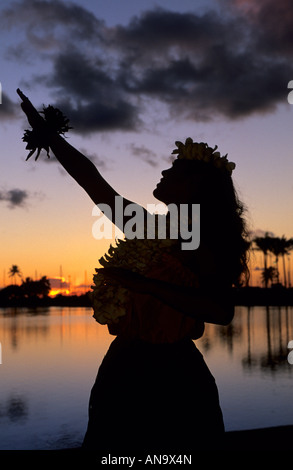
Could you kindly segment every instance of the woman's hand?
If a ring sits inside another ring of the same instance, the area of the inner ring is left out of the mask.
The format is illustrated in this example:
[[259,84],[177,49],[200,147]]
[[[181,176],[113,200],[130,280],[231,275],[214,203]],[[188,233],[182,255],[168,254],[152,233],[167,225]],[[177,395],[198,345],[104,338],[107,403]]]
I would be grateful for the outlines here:
[[21,107],[24,112],[26,115],[30,124],[34,129],[39,128],[44,128],[45,126],[45,122],[44,120],[30,101],[22,92],[20,89],[16,89],[18,94],[22,100]]

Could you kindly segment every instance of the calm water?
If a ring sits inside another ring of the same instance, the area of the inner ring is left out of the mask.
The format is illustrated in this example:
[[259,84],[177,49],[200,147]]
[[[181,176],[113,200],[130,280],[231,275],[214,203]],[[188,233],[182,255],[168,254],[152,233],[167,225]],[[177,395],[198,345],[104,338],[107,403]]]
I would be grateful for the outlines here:
[[[46,309],[31,310],[25,309],[0,309],[0,340],[2,348],[2,363],[0,367],[0,449],[47,449],[69,447],[80,443],[86,430],[89,393],[96,376],[98,367],[113,338],[108,334],[107,329],[93,321],[90,308],[66,308],[53,307]],[[229,327],[207,325],[204,337],[196,342],[218,383],[226,430],[236,430],[280,425],[293,424],[293,366],[288,363],[288,342],[293,339],[293,308],[237,307],[235,318]]]

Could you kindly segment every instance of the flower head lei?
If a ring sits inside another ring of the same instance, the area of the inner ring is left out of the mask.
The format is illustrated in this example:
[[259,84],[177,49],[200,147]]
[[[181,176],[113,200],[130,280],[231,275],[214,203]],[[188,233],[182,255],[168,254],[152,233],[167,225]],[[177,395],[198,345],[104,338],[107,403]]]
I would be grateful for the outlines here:
[[174,142],[177,148],[173,150],[172,154],[178,154],[178,160],[186,160],[201,161],[212,164],[216,167],[222,170],[226,171],[231,175],[236,166],[235,162],[229,162],[227,158],[227,154],[221,157],[221,153],[216,151],[218,147],[216,146],[213,148],[209,147],[207,143],[200,143],[194,142],[190,137],[186,139],[185,143],[178,141]]

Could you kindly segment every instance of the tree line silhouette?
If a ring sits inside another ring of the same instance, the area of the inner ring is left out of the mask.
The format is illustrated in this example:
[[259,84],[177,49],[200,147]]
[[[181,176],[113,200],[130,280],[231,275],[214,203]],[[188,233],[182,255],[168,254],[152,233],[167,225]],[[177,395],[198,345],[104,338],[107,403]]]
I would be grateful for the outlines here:
[[[23,279],[21,271],[17,265],[12,265],[8,273],[9,277],[13,279],[13,283],[3,288],[0,292],[0,300],[3,302],[15,301],[19,301],[28,299],[32,300],[35,299],[46,298],[51,290],[50,282],[47,276],[43,276],[38,280],[34,280],[29,277]],[[21,279],[21,284],[16,284],[16,279],[17,277]]]
[[[263,267],[261,276],[265,289],[270,285],[281,285],[280,280],[279,261],[282,257],[283,273],[283,287],[291,287],[290,268],[287,272],[286,263],[286,256],[288,257],[293,248],[293,238],[287,239],[284,235],[281,237],[273,237],[267,231],[263,237],[254,237],[252,241],[252,250],[262,251],[263,255]],[[275,256],[275,266],[268,265],[268,260],[271,254]]]
[[[291,274],[286,263],[289,259],[289,255],[293,249],[293,238],[279,237],[272,236],[268,231],[264,236],[256,236],[251,238],[251,251],[259,251],[263,253],[263,266],[261,269],[261,280],[265,288],[276,286],[291,287]],[[13,283],[5,287],[0,290],[0,304],[8,304],[14,301],[18,303],[24,300],[35,300],[48,298],[51,289],[50,282],[47,276],[43,276],[38,280],[34,280],[30,277],[23,278],[22,273],[18,265],[12,265],[8,272],[8,276],[13,279]],[[279,263],[281,258],[282,262],[282,284],[280,281],[280,268]],[[89,298],[86,294],[86,305],[89,305]],[[16,283],[17,278],[21,279],[21,285]],[[274,256],[274,262],[272,262],[272,256]]]
[[[39,280],[34,280],[30,277],[24,278],[18,265],[12,265],[8,272],[8,276],[12,279],[12,283],[0,289],[0,307],[8,307],[13,306],[18,307],[27,306],[31,307],[44,306],[81,306],[88,307],[92,305],[88,291],[80,295],[75,294],[67,295],[60,293],[52,297],[48,296],[51,290],[50,280],[46,276],[42,276]],[[21,279],[21,284],[16,282]]]

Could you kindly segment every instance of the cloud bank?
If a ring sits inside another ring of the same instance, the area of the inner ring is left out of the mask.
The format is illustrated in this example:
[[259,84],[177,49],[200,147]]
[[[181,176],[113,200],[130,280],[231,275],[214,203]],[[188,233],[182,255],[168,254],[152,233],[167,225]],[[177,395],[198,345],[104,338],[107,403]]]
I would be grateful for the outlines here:
[[15,119],[19,114],[19,106],[14,103],[6,94],[7,93],[2,93],[1,99],[2,103],[0,105],[0,121],[3,121]]
[[271,113],[278,104],[286,102],[288,81],[293,78],[293,12],[291,0],[263,0],[259,2],[235,0],[219,0],[225,14],[219,15],[215,10],[201,14],[176,12],[158,8],[146,11],[139,16],[132,18],[126,26],[107,27],[104,21],[81,6],[59,0],[21,0],[2,11],[0,23],[2,28],[22,29],[23,37],[22,44],[15,48],[14,60],[24,60],[19,52],[24,48],[30,51],[32,60],[45,62],[51,66],[49,74],[31,77],[32,84],[49,88],[54,100],[51,104],[60,107],[69,118],[76,131],[83,134],[108,130],[136,130],[141,126],[145,100],[165,103],[171,118],[205,121],[220,117],[227,119],[243,119],[255,113]]
[[14,188],[16,189],[4,190],[0,191],[0,202],[4,201],[8,203],[8,207],[11,209],[18,207],[24,207],[29,197],[29,193],[25,190]]

